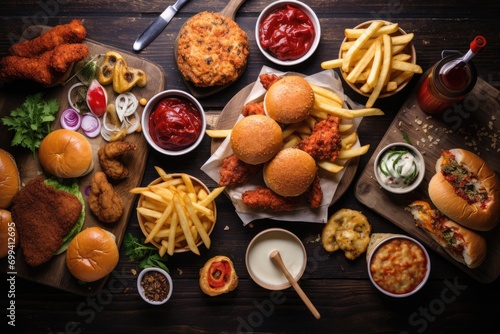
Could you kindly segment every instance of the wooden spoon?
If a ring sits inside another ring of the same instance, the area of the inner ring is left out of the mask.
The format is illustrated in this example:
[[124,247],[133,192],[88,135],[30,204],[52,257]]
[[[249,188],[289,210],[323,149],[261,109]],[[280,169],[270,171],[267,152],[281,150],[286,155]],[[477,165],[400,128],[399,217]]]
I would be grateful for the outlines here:
[[[193,96],[197,98],[200,98],[208,96],[218,92],[224,89],[236,81],[237,79],[224,85],[209,87],[199,87],[193,84],[192,82],[185,80],[184,81],[187,87]],[[234,21],[235,17],[237,11],[246,0],[230,0],[226,7],[222,9],[219,13],[221,15],[229,18]],[[175,40],[174,47],[174,58],[177,62],[177,54],[178,42],[180,34],[180,31],[182,31],[182,26]],[[238,77],[239,78],[244,71],[243,69]]]
[[273,263],[279,267],[286,277],[299,296],[314,316],[316,319],[320,319],[320,314],[307,296],[298,284],[297,282],[292,276],[284,264],[280,254],[278,250],[275,250],[270,253],[269,257]]

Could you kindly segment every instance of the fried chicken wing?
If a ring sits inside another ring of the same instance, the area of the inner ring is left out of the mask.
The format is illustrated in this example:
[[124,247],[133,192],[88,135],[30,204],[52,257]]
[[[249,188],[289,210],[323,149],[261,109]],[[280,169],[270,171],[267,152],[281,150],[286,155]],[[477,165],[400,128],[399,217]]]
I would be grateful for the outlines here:
[[337,117],[329,115],[328,118],[317,123],[309,137],[299,142],[296,147],[308,153],[317,161],[325,161],[323,160],[333,161],[336,159],[341,148],[341,138],[339,128],[340,119]]
[[260,81],[264,88],[264,89],[268,90],[269,88],[272,84],[282,78],[276,75],[277,74],[272,74],[264,73],[259,76]]
[[106,174],[100,171],[95,173],[92,179],[90,193],[88,199],[89,208],[96,217],[103,223],[112,223],[117,221],[123,214],[123,204],[121,199],[107,179]]
[[51,57],[50,62],[50,66],[54,71],[62,73],[66,72],[70,66],[70,65],[83,59],[88,55],[89,51],[88,46],[84,44],[63,44],[54,48]]
[[299,201],[299,197],[284,197],[277,194],[268,188],[263,187],[259,187],[253,190],[249,190],[245,191],[242,195],[242,199],[244,204],[252,208],[263,209],[270,209],[274,211],[280,212],[287,211],[293,211]]
[[219,186],[226,186],[234,184],[240,184],[245,182],[251,177],[258,173],[262,169],[262,165],[253,165],[246,163],[239,159],[235,155],[231,155],[223,160],[223,163],[220,170],[221,177],[219,181]]
[[104,173],[109,177],[116,180],[124,179],[128,176],[129,172],[128,168],[118,159],[128,151],[135,151],[137,147],[135,144],[127,142],[121,141],[115,141],[107,144],[101,147],[98,151],[98,156],[101,167]]
[[86,38],[86,30],[81,21],[76,19],[67,24],[59,25],[33,39],[17,43],[13,45],[9,48],[9,53],[12,55],[22,57],[32,57],[53,49],[58,45],[72,43],[80,43]]
[[320,178],[318,174],[316,174],[315,178],[312,183],[309,189],[308,190],[307,197],[308,195],[308,201],[310,208],[315,209],[320,207],[322,202],[323,196],[323,192],[321,186],[321,182]]
[[38,177],[28,182],[16,195],[13,200],[13,204],[11,208],[12,217],[19,232],[21,247],[27,264],[31,266],[37,266],[49,261],[61,246],[63,237],[67,235],[76,224],[82,211],[82,204],[75,195],[45,185],[43,177]]
[[265,115],[264,106],[262,101],[260,102],[251,102],[244,105],[242,109],[242,115],[246,117],[246,116],[255,115]]

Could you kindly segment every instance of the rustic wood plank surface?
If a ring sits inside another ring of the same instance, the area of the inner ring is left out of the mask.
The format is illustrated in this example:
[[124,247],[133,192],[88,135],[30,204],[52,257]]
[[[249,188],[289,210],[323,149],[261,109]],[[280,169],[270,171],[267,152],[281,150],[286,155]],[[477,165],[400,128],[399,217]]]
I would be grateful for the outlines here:
[[[222,196],[217,199],[218,221],[212,235],[211,250],[202,249],[202,255],[178,254],[170,258],[168,264],[175,285],[172,300],[160,307],[147,306],[137,294],[135,277],[131,271],[138,265],[129,261],[122,246],[120,250],[120,262],[98,295],[91,297],[84,297],[14,276],[2,273],[2,292],[3,326],[8,332],[91,333],[106,330],[128,332],[218,333],[252,332],[273,333],[335,332],[342,333],[436,333],[486,331],[500,326],[498,315],[500,292],[498,279],[489,284],[480,283],[436,252],[431,251],[432,270],[429,282],[417,295],[404,299],[391,299],[380,294],[369,282],[365,258],[349,261],[340,253],[327,254],[317,240],[322,228],[319,224],[280,222],[265,220],[243,227],[228,198]],[[255,41],[254,26],[258,15],[270,1],[247,0],[236,13],[236,21],[248,34],[251,47],[248,66],[241,78],[227,89],[200,100],[206,111],[210,126],[214,126],[221,111],[236,93],[253,82],[263,65],[310,75],[321,71],[320,62],[337,57],[344,29],[375,18],[397,21],[406,32],[414,32],[418,64],[425,70],[437,61],[443,49],[467,51],[470,40],[479,33],[487,37],[488,44],[484,51],[474,59],[480,78],[500,90],[500,28],[498,24],[499,3],[489,0],[478,3],[439,0],[428,2],[414,0],[402,1],[333,1],[329,0],[305,1],[319,16],[322,28],[321,43],[313,57],[304,63],[289,69],[274,66],[259,52]],[[132,52],[132,43],[172,1],[77,0],[73,1],[53,0],[25,1],[5,0],[0,13],[0,56],[5,56],[10,45],[18,41],[22,32],[32,24],[53,25],[69,22],[73,18],[83,19],[89,38],[119,50]],[[282,227],[294,232],[305,244],[308,256],[306,272],[300,282],[302,288],[323,316],[319,321],[314,319],[293,290],[289,289],[278,294],[262,289],[249,278],[244,261],[246,247],[255,234],[268,227]],[[181,26],[190,16],[207,9],[220,12],[226,5],[226,0],[192,1],[184,6],[156,40],[136,56],[160,65],[165,72],[165,88],[188,90],[175,65],[173,53],[174,41]],[[384,110],[386,116],[365,118],[359,127],[360,141],[371,145],[369,152],[360,159],[355,181],[359,179],[392,122],[419,80],[417,75],[406,88],[395,96],[377,102],[376,106]],[[210,257],[219,254],[231,256],[240,279],[238,289],[226,295],[211,298],[203,294],[198,285],[199,270]],[[210,155],[211,139],[205,138],[197,150],[183,157],[167,158],[150,150],[141,184],[146,185],[157,177],[154,166],[158,165],[171,172],[187,172],[199,178],[211,188],[217,185],[199,169]],[[331,214],[342,207],[360,210],[367,216],[375,232],[407,233],[392,222],[358,201],[354,184],[330,209]],[[131,215],[126,231],[141,237],[136,215]],[[365,102],[345,85],[345,93],[360,103]],[[6,323],[15,319],[15,328]]]

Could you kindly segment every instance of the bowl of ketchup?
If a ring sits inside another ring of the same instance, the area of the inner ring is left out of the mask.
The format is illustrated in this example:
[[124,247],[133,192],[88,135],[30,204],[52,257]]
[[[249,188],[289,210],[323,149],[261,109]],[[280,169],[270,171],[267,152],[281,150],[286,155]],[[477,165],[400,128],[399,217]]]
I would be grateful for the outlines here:
[[259,48],[264,56],[271,61],[279,65],[289,66],[301,63],[309,58],[315,51],[320,41],[321,33],[321,29],[318,17],[309,6],[299,1],[293,0],[280,0],[270,4],[262,11],[257,20],[255,30],[256,41]]
[[197,99],[188,93],[180,90],[166,90],[158,93],[149,100],[144,109],[142,116],[143,134],[149,144],[157,151],[166,155],[176,156],[185,154],[195,149],[203,139],[203,135],[206,129],[206,120],[203,108]]

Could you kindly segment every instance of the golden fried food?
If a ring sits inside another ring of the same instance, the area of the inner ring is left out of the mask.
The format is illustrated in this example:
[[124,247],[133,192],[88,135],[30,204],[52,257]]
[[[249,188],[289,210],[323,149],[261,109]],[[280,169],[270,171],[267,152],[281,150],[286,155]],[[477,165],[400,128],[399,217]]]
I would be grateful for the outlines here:
[[236,80],[246,67],[250,47],[246,33],[240,28],[236,22],[229,18],[213,12],[204,11],[193,16],[185,23],[180,32],[177,49],[177,65],[185,80],[190,82],[199,87],[208,87],[225,85]]
[[132,143],[121,141],[116,141],[103,145],[98,151],[98,156],[101,168],[106,175],[111,178],[117,180],[123,179],[127,177],[129,173],[128,168],[120,161],[120,157],[124,155],[127,152],[136,150],[136,145]]
[[321,186],[321,182],[320,178],[318,174],[316,174],[315,178],[308,191],[308,201],[310,208],[315,209],[320,207],[323,199],[323,192]]
[[244,105],[242,109],[242,115],[246,117],[246,116],[255,115],[265,115],[263,101],[259,102],[251,102]]
[[282,78],[276,75],[277,74],[272,74],[264,73],[259,76],[259,79],[262,85],[265,90],[268,90],[271,85],[277,81],[281,79]]
[[70,67],[74,63],[79,61],[83,59],[88,55],[89,51],[88,46],[84,44],[63,44],[54,48],[51,57],[50,62],[50,66],[54,71],[62,73],[66,72]]
[[98,219],[100,221],[104,223],[112,223],[117,221],[123,214],[123,204],[121,198],[115,191],[112,185],[109,183],[105,174],[99,171],[95,173],[92,179],[89,197],[88,200],[89,207],[91,211]]
[[9,53],[12,55],[22,57],[33,57],[53,49],[58,45],[72,43],[81,43],[86,36],[86,30],[81,21],[76,19],[67,24],[55,26],[54,28],[33,39],[17,43],[13,45],[9,48]]
[[343,250],[346,257],[351,260],[354,260],[366,251],[370,239],[371,227],[367,219],[361,212],[349,209],[341,209],[332,215],[323,229],[321,237],[322,245],[327,252],[332,252],[339,249]]
[[308,153],[317,161],[322,161],[327,160],[332,162],[336,159],[341,148],[341,138],[339,128],[340,118],[330,115],[329,114],[328,118],[317,123],[314,128],[311,135],[305,139],[299,142],[298,146],[296,147]]
[[277,194],[268,188],[263,187],[259,187],[253,190],[249,190],[245,191],[242,195],[242,200],[244,204],[252,208],[265,209],[270,209],[274,211],[280,212],[285,211],[292,211],[296,208],[299,198],[297,197],[284,197]]
[[262,168],[262,164],[258,165],[254,165],[246,163],[239,159],[233,154],[223,160],[223,163],[220,169],[221,178],[218,182],[219,186],[226,186],[236,184],[240,184],[245,182],[251,177],[258,173]]

